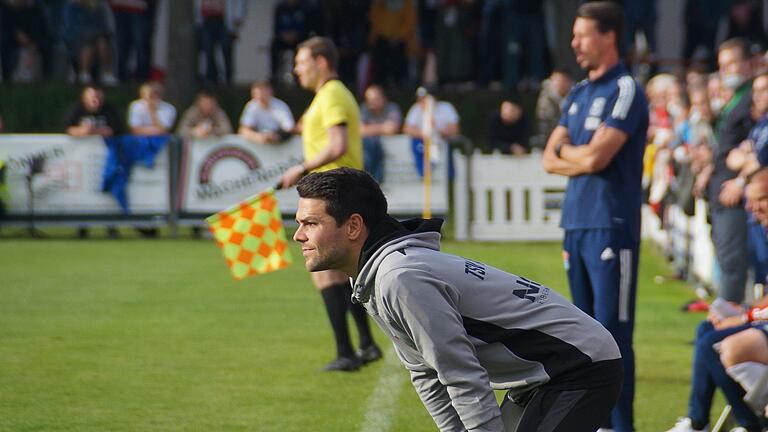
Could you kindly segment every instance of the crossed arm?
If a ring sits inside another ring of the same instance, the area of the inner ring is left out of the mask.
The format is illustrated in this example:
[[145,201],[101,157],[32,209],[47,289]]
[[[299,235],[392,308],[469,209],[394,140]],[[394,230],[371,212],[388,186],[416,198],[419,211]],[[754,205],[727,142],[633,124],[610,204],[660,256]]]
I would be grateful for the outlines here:
[[[570,140],[567,127],[557,126],[549,137],[543,156],[543,165],[546,172],[567,176],[575,176],[594,173],[603,170],[611,161],[627,140],[628,136],[625,132],[615,128],[601,125],[593,135],[589,143],[585,145],[575,146]],[[557,150],[559,146],[559,157]]]

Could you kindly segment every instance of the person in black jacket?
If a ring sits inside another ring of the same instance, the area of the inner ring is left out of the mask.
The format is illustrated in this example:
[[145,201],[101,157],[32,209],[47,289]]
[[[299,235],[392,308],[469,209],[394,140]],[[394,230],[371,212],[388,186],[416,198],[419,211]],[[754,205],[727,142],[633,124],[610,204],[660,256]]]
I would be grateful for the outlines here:
[[504,154],[522,155],[529,152],[529,131],[528,120],[521,106],[517,103],[508,99],[501,103],[499,111],[492,114],[490,119],[488,137],[489,149],[492,151],[499,151]]
[[713,150],[713,160],[714,170],[708,186],[708,197],[712,222],[712,234],[717,260],[721,269],[721,281],[718,296],[726,300],[741,304],[744,299],[748,265],[747,232],[747,220],[743,202],[745,180],[727,167],[726,161],[731,150],[738,148],[742,141],[746,139],[754,123],[751,114],[751,77],[752,73],[748,41],[739,38],[726,41],[719,47],[718,58],[720,73],[723,84],[733,95],[720,113],[716,121],[717,142]]

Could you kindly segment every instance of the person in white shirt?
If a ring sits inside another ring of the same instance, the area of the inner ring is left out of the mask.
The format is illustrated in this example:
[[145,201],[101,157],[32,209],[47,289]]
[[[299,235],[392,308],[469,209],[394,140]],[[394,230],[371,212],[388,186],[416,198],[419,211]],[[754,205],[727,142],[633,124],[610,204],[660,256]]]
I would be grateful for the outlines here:
[[170,133],[176,118],[176,110],[174,106],[162,100],[162,96],[163,90],[162,85],[156,82],[149,82],[142,85],[139,90],[140,98],[132,102],[129,107],[128,118],[128,125],[131,134],[147,136],[152,135],[161,135]]
[[260,81],[253,84],[251,90],[251,99],[246,105],[241,116],[238,133],[245,138],[262,144],[278,143],[288,138],[295,126],[294,118],[287,104],[281,100],[273,97],[273,90],[269,81]]
[[[417,90],[417,101],[409,110],[406,116],[403,132],[412,137],[412,148],[414,155],[416,165],[419,175],[423,176],[423,160],[424,148],[423,139],[424,121],[423,119],[428,95],[433,97],[427,89],[420,86]],[[460,136],[459,117],[457,112],[451,103],[444,101],[440,101],[434,98],[434,104],[432,119],[433,140],[431,149],[436,149],[437,140],[448,140]],[[431,160],[435,160],[436,154],[433,150]]]

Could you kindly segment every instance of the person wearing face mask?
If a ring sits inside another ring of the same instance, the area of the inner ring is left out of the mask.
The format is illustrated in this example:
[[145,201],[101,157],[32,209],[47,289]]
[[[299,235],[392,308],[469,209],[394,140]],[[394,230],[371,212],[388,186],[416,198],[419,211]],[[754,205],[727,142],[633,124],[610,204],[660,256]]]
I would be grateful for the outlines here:
[[[768,74],[761,74],[754,79],[752,89],[752,117],[756,122],[747,139],[742,142],[738,148],[734,149],[729,153],[726,163],[728,168],[739,173],[737,178],[745,181],[765,165],[768,154]],[[754,273],[754,282],[764,284],[768,275],[768,241],[765,228],[748,212],[748,241],[750,260]]]
[[714,115],[718,115],[725,104],[724,100],[725,96],[725,92],[723,88],[719,73],[716,72],[709,75],[707,79],[707,95],[709,100],[710,108]]
[[748,261],[747,238],[747,217],[742,201],[744,190],[744,178],[738,177],[738,173],[727,166],[726,161],[730,152],[738,147],[747,137],[754,124],[751,113],[752,92],[751,87],[751,68],[749,48],[747,41],[743,39],[730,39],[721,45],[718,52],[719,71],[723,87],[732,95],[716,118],[715,129],[717,141],[713,147],[713,170],[707,192],[712,223],[712,234],[717,260],[721,269],[721,279],[717,295],[725,300],[741,304],[744,300]]

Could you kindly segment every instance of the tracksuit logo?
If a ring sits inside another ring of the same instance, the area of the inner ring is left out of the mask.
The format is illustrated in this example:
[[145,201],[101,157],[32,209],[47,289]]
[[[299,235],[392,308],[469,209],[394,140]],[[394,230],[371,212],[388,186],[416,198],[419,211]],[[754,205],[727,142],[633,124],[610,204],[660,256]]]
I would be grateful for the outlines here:
[[473,276],[480,280],[484,280],[486,272],[486,266],[481,263],[467,259],[465,259],[465,273]]
[[524,288],[518,289],[514,289],[512,293],[521,299],[528,300],[534,303],[541,289],[541,285],[523,277],[519,277],[516,281],[516,283]]

